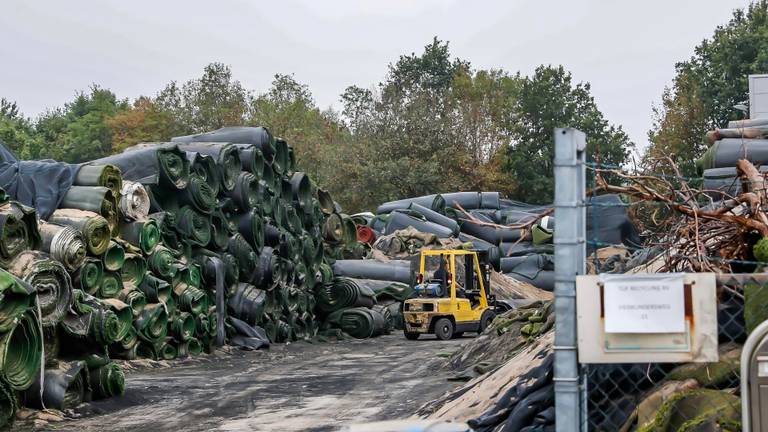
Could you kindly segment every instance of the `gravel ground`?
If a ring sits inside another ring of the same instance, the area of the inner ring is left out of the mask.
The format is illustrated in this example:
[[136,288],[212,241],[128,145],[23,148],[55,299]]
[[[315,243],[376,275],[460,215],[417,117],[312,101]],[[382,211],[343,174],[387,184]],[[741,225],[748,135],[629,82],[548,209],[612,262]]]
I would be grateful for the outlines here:
[[[409,342],[399,333],[373,339],[314,344],[304,343],[274,346],[268,351],[210,355],[199,360],[171,363],[170,367],[129,371],[126,376],[127,386],[125,396],[85,404],[69,415],[77,418],[45,424],[45,429],[79,431],[210,431],[335,431],[345,424],[410,417],[421,405],[455,387],[457,383],[445,380],[451,373],[440,368],[442,356],[455,350],[469,338],[440,342],[431,337]],[[27,429],[17,423],[20,430]]]

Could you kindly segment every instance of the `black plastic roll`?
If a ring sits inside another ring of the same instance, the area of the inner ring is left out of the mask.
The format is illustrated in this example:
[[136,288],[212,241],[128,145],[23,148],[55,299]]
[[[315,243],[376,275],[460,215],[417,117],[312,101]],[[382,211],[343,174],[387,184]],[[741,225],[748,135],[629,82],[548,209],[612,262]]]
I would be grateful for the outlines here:
[[409,205],[409,209],[420,213],[428,221],[450,229],[454,235],[458,235],[460,231],[459,225],[457,221],[414,202]]
[[381,204],[377,209],[376,214],[382,214],[389,213],[395,210],[402,209],[406,209],[414,202],[431,209],[439,213],[443,212],[446,206],[446,203],[443,197],[439,194],[434,194],[425,196],[392,201]]
[[312,188],[309,177],[304,172],[294,172],[290,181],[293,200],[298,202],[301,208],[306,208],[312,205]]
[[344,276],[352,278],[371,279],[402,282],[402,283],[411,284],[411,263],[408,261],[401,261],[395,260],[386,262],[382,262],[371,260],[336,260],[333,264],[333,271],[335,276]]
[[252,285],[245,283],[238,283],[233,289],[233,293],[231,293],[227,301],[228,309],[230,315],[252,325],[256,325],[261,322],[267,300],[266,292]]
[[468,219],[461,219],[461,232],[468,234],[486,241],[493,244],[498,245],[504,242],[514,242],[521,239],[528,240],[530,235],[527,231],[522,229],[504,228],[486,225],[482,223],[473,221]]
[[214,131],[193,135],[181,136],[172,138],[172,142],[224,142],[239,143],[255,145],[260,148],[267,162],[271,163],[274,156],[274,140],[267,128],[261,127],[225,127]]
[[531,254],[531,255],[511,257],[503,257],[500,261],[500,271],[503,273],[519,273],[535,277],[536,274],[541,271],[554,271],[554,256],[549,254]]
[[454,236],[454,233],[452,229],[439,224],[417,218],[398,210],[391,212],[388,223],[383,231],[383,234],[391,234],[398,230],[404,229],[410,226],[421,232],[432,233],[441,238],[449,238]]
[[87,366],[84,361],[77,361],[67,362],[59,361],[56,368],[47,368],[44,373],[42,390],[40,376],[22,395],[22,399],[25,406],[37,408],[51,408],[59,410],[65,410],[75,408],[83,402],[91,400],[91,389]]
[[714,168],[731,167],[736,166],[737,160],[746,158],[755,165],[765,165],[768,161],[768,139],[755,139],[727,138],[715,142],[702,157],[695,161],[700,174],[707,169]]

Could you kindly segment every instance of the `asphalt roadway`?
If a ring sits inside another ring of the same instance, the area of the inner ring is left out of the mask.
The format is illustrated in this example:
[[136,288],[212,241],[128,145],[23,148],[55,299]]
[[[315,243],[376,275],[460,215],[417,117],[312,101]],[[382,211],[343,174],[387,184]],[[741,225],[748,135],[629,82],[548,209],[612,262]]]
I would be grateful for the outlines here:
[[68,414],[68,420],[46,424],[46,430],[89,431],[334,431],[349,423],[408,418],[423,404],[454,388],[458,383],[446,380],[451,372],[441,368],[442,357],[458,348],[467,338],[445,341],[423,338],[417,341],[408,341],[399,333],[372,339],[311,344],[301,343],[273,346],[269,351],[216,353],[199,359],[173,362],[160,368],[142,368],[126,373],[126,391],[124,396],[85,404]]

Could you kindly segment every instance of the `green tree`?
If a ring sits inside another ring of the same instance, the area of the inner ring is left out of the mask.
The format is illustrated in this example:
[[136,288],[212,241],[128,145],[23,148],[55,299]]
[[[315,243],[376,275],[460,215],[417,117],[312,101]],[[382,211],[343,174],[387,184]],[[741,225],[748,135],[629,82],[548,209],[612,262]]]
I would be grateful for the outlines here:
[[112,153],[112,133],[107,121],[120,112],[129,109],[128,101],[118,99],[112,91],[94,85],[87,94],[83,92],[77,94],[74,100],[68,103],[61,109],[50,110],[42,115],[35,124],[35,132],[44,144],[41,148],[30,150],[29,158],[49,158],[69,162],[82,162],[98,158]]
[[743,115],[732,107],[748,99],[748,74],[764,73],[768,68],[768,1],[761,0],[753,3],[745,10],[736,10],[728,23],[716,28],[712,37],[701,42],[695,49],[691,59],[676,64],[676,75],[671,89],[666,89],[662,97],[661,106],[655,110],[655,121],[649,136],[651,143],[647,155],[649,157],[673,153],[678,159],[688,175],[694,174],[692,162],[706,150],[703,134],[709,129],[726,126],[728,121],[738,119]]
[[291,75],[276,74],[268,92],[251,99],[250,105],[250,117],[246,123],[256,126],[265,126],[276,136],[283,137],[294,149],[299,165],[303,171],[307,171],[317,183],[329,189],[337,199],[346,200],[348,195],[343,178],[344,170],[339,168],[345,164],[343,154],[350,134],[333,110],[322,111],[318,108],[308,87],[298,81]]
[[205,67],[203,74],[200,78],[188,81],[180,87],[175,81],[167,85],[158,95],[154,102],[162,109],[170,113],[174,119],[172,135],[176,135],[205,132],[227,126],[234,126],[241,125],[245,122],[248,106],[248,93],[239,81],[233,79],[230,67],[220,63],[211,63]]
[[16,103],[9,101],[4,98],[0,98],[0,141],[4,144],[20,158],[25,158],[29,157],[29,152],[40,145],[39,140],[34,131],[33,126],[30,120],[23,117],[20,112]]
[[513,122],[507,126],[512,142],[507,148],[505,169],[509,176],[515,179],[516,185],[512,198],[537,203],[552,202],[554,189],[553,163],[554,153],[554,128],[559,127],[574,127],[584,132],[588,138],[587,149],[589,159],[598,161],[603,164],[621,165],[625,162],[633,145],[622,128],[611,125],[605,120],[590,93],[590,85],[586,83],[573,84],[571,74],[562,67],[539,66],[531,77],[523,78],[514,109],[514,115],[508,118]]
[[169,141],[173,134],[176,123],[171,113],[160,108],[150,98],[142,96],[135,101],[130,109],[123,111],[108,119],[107,123],[112,133],[112,152],[120,152],[126,148],[142,142]]

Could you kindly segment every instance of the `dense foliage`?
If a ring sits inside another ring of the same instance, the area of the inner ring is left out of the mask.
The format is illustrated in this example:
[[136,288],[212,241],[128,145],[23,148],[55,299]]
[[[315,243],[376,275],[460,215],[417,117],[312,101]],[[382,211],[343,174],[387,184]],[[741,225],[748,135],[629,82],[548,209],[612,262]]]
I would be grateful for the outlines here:
[[712,37],[703,41],[695,49],[691,59],[676,64],[676,74],[672,86],[664,91],[661,105],[654,110],[655,116],[654,126],[649,133],[651,144],[646,155],[655,158],[668,155],[675,157],[688,176],[695,173],[693,161],[707,149],[703,136],[708,129],[726,126],[728,121],[743,118],[744,114],[733,107],[748,99],[748,75],[768,72],[768,1],[761,0],[751,4],[746,10],[735,10],[730,21],[725,25],[717,27]]
[[294,145],[300,166],[327,187],[348,211],[370,209],[385,200],[436,192],[479,189],[498,190],[518,199],[542,203],[552,199],[553,127],[577,127],[588,133],[590,150],[603,162],[623,164],[632,145],[621,128],[610,125],[598,110],[587,83],[573,83],[570,74],[561,67],[541,66],[529,77],[498,70],[474,70],[468,61],[451,57],[448,43],[435,39],[419,54],[403,55],[389,67],[385,80],[372,87],[349,86],[341,95],[342,111],[320,110],[309,88],[290,75],[276,75],[268,91],[259,94],[246,90],[225,64],[213,63],[205,68],[201,77],[184,83],[171,82],[154,97],[141,96],[133,101],[118,98],[113,92],[97,86],[77,95],[73,101],[33,119],[23,117],[15,103],[0,100],[0,139],[22,158],[51,158],[72,162],[82,162],[120,151],[139,142],[166,141],[174,136],[201,132],[232,125],[262,125]]

